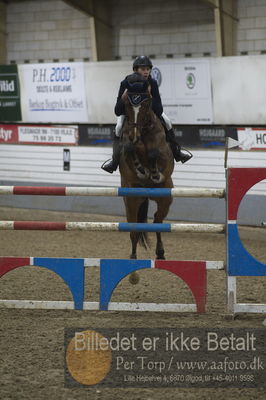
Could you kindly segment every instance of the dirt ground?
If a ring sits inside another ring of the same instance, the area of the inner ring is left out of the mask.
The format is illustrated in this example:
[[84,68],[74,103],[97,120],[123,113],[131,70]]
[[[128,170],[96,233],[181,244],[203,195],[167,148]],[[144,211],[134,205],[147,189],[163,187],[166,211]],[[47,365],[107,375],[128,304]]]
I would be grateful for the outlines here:
[[[262,389],[198,389],[192,388],[170,389],[104,389],[92,387],[68,388],[64,386],[64,327],[104,328],[130,328],[197,327],[216,328],[227,327],[234,328],[247,327],[262,328],[265,315],[243,314],[232,320],[226,318],[225,271],[208,271],[207,314],[193,314],[79,311],[25,310],[0,310],[1,320],[0,329],[1,333],[0,356],[1,360],[0,391],[0,398],[4,400],[12,399],[91,399],[96,400],[119,399],[137,400],[166,399],[266,399],[266,391]],[[128,258],[130,251],[129,233],[88,232],[0,231],[0,256],[72,257]],[[60,278],[50,271],[41,268],[23,267],[6,274],[0,281],[1,299],[68,300],[72,300],[70,293]],[[190,291],[183,282],[166,271],[144,270],[140,273],[140,283],[132,286],[126,277],[115,290],[112,301],[146,302],[193,302]],[[225,242],[223,234],[197,234],[165,233],[163,237],[167,259],[186,260],[225,260]],[[0,220],[107,221],[124,221],[124,218],[97,215],[0,208]],[[266,280],[262,278],[238,278],[238,301],[243,302],[266,303]],[[266,229],[244,227],[240,229],[243,242],[249,251],[262,262],[266,263]],[[86,301],[97,300],[99,289],[98,267],[92,267],[86,277]],[[151,248],[147,253],[143,248],[139,248],[139,258],[154,259],[155,234],[150,234]]]

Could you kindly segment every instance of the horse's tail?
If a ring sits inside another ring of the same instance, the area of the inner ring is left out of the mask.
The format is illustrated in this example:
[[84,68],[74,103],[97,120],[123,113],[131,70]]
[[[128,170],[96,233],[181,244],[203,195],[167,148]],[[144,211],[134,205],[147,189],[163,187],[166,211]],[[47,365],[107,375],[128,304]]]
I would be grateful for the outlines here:
[[[138,212],[138,222],[141,223],[147,223],[148,213],[149,200],[147,197],[140,206]],[[148,237],[148,233],[146,232],[140,232],[139,234],[138,241],[142,247],[143,246],[146,250],[150,247]]]

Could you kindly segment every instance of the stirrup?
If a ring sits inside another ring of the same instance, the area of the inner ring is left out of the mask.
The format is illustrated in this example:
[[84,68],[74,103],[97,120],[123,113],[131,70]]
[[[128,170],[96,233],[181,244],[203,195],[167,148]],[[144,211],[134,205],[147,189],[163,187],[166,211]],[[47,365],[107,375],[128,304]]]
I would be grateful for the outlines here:
[[189,151],[186,149],[182,149],[184,148],[180,149],[180,153],[182,153],[182,150],[184,150],[189,154],[185,154],[183,153],[185,157],[184,158],[184,159],[179,158],[181,159],[179,160],[183,163],[184,163],[190,160],[193,156],[193,154]]

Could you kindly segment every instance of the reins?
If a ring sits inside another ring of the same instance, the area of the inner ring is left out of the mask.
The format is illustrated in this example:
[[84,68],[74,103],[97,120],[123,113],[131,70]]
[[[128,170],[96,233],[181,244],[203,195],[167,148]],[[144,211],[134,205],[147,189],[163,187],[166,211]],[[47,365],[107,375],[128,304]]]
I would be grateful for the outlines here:
[[[150,99],[150,95],[146,93],[138,93],[128,92],[127,95],[128,100],[132,107],[134,107],[141,106],[141,104]],[[149,129],[152,129],[153,125],[152,121],[149,115],[148,115],[143,118],[143,123],[130,122],[128,115],[127,117],[127,121],[129,126],[133,128],[137,128],[141,131]]]

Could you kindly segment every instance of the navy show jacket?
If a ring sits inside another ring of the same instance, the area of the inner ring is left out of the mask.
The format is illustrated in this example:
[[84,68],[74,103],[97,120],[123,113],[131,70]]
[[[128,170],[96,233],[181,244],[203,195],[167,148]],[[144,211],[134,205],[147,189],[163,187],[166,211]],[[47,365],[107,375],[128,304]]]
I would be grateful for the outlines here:
[[[149,76],[148,81],[151,87],[152,103],[152,109],[156,115],[160,118],[162,113],[163,113],[163,108],[159,91],[157,83],[157,81]],[[124,115],[125,115],[125,105],[122,99],[122,96],[126,88],[127,88],[126,83],[126,78],[122,81],[121,81],[119,90],[117,100],[114,111],[117,116]]]

